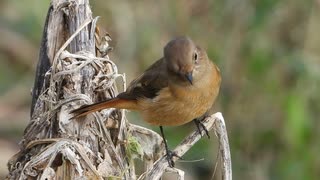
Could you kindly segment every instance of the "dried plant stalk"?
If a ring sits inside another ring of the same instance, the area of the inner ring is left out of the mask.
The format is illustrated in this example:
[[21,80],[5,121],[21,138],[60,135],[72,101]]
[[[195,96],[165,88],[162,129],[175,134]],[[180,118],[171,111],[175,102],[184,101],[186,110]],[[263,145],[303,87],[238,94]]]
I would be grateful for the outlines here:
[[[48,13],[41,46],[32,103],[31,120],[26,129],[21,144],[21,150],[8,163],[10,173],[7,179],[26,179],[34,177],[42,179],[50,179],[54,177],[58,179],[100,179],[104,177],[123,177],[127,179],[135,175],[126,156],[124,144],[116,143],[119,134],[125,134],[118,129],[127,130],[120,126],[111,132],[105,127],[111,121],[119,125],[127,125],[119,120],[126,122],[123,112],[115,109],[103,113],[99,113],[80,120],[70,120],[70,110],[80,106],[113,97],[118,93],[114,83],[116,78],[124,76],[119,74],[115,65],[105,53],[103,57],[96,57],[96,38],[100,36],[95,36],[96,20],[92,18],[91,11],[88,0],[52,0]],[[122,136],[122,140],[127,138]]]

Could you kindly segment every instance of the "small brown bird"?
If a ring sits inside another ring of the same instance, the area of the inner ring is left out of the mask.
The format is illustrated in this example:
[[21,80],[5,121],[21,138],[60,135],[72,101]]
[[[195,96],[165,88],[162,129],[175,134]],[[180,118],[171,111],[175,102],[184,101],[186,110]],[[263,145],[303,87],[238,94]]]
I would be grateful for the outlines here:
[[167,144],[163,132],[162,126],[178,126],[189,122],[195,120],[198,130],[200,122],[199,118],[204,117],[209,110],[211,109],[220,89],[221,77],[218,67],[210,61],[205,51],[199,47],[195,45],[191,39],[187,37],[179,37],[169,42],[164,48],[164,57],[157,61],[152,65],[141,75],[131,83],[126,91],[121,93],[117,97],[101,102],[84,106],[71,112],[76,115],[74,118],[80,117],[96,111],[108,108],[113,108],[134,110],[139,111],[145,121],[153,125],[160,126],[161,133],[164,139],[169,164],[172,168],[174,164],[171,158],[176,155],[168,150]]

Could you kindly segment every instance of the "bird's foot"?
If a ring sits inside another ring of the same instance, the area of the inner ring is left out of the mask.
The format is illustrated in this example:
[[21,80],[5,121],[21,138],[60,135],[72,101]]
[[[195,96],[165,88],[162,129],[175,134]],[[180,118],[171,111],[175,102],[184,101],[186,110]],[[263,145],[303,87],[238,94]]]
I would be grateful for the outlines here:
[[202,132],[201,134],[202,131],[200,127],[201,126],[205,132],[209,140],[210,138],[210,136],[208,130],[204,125],[201,120],[197,119],[194,119],[195,124],[198,130],[198,131],[202,137]]
[[175,166],[175,162],[173,161],[173,157],[177,157],[179,159],[183,159],[174,152],[168,149],[166,151],[166,158],[170,167],[173,168]]

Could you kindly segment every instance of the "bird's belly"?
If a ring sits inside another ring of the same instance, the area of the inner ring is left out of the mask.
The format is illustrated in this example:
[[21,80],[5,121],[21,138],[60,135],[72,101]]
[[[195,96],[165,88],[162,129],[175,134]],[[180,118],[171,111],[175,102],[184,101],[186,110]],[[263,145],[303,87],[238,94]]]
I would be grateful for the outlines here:
[[175,126],[181,125],[189,122],[196,118],[201,116],[210,108],[212,104],[212,100],[204,99],[207,97],[197,96],[195,97],[185,96],[182,98],[173,97],[170,93],[162,93],[157,97],[153,99],[143,99],[139,100],[141,107],[140,112],[144,120],[152,125]]

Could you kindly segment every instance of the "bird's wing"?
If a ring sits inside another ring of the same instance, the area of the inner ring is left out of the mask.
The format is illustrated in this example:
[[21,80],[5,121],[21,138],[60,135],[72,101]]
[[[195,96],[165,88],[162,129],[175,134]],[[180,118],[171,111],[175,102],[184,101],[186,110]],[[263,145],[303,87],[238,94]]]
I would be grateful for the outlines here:
[[147,98],[154,98],[161,89],[168,86],[168,81],[165,62],[163,58],[162,58],[149,67],[144,73],[130,83],[130,84],[125,92],[121,93],[117,96],[118,98],[129,99],[134,99],[146,97]]

